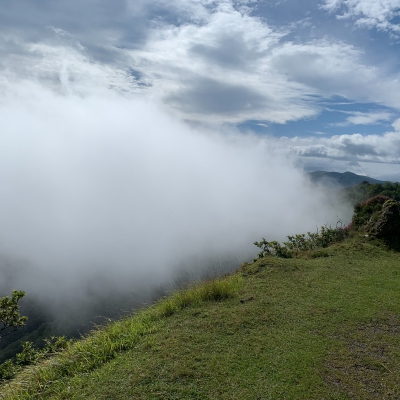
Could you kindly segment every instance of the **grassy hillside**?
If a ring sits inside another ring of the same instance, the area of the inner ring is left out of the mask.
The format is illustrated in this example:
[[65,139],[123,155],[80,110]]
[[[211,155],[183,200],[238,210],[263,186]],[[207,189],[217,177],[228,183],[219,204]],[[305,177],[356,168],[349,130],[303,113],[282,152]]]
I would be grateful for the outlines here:
[[296,258],[284,259],[268,256],[241,268],[234,276],[201,285],[185,292],[181,292],[132,317],[96,332],[87,338],[74,344],[56,357],[24,370],[15,380],[0,386],[0,398],[9,399],[247,399],[400,399],[400,254],[387,249],[380,241],[357,234],[351,238],[325,249],[302,253]]

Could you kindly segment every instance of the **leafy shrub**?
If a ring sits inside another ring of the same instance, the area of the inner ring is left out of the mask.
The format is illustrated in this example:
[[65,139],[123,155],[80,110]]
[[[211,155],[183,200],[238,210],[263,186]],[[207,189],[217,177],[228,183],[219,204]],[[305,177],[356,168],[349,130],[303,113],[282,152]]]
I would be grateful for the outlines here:
[[400,203],[392,199],[388,199],[383,205],[381,211],[377,212],[373,217],[376,216],[369,224],[368,222],[366,229],[375,237],[382,239],[389,245],[393,247],[398,247],[400,243]]
[[53,336],[45,339],[44,338],[45,344],[44,348],[40,350],[34,347],[32,342],[28,341],[22,343],[22,351],[16,355],[15,360],[11,359],[7,360],[0,365],[0,379],[7,380],[12,379],[19,370],[24,366],[34,364],[39,361],[47,358],[59,352],[67,347],[72,341],[63,336],[57,337]]
[[19,365],[28,365],[32,364],[40,358],[41,352],[33,347],[33,343],[29,341],[26,341],[22,343],[22,351],[16,355],[16,363]]
[[[264,238],[259,242],[254,242],[254,244],[262,250],[258,255],[258,260],[268,255],[284,258],[290,258],[296,256],[299,252],[328,247],[330,244],[341,241],[348,235],[349,228],[347,227],[343,228],[338,226],[335,228],[326,225],[321,227],[321,229],[315,233],[307,232],[307,234],[297,234],[293,236],[287,236],[288,240],[282,244],[276,241],[268,241]],[[341,225],[341,221],[339,221],[337,225]]]
[[360,227],[364,226],[368,223],[373,221],[374,218],[377,219],[378,212],[382,210],[382,207],[385,202],[390,199],[390,197],[381,195],[376,195],[361,203],[356,204],[354,208],[354,214],[352,220],[352,224],[356,227]]
[[46,338],[44,339],[45,345],[43,350],[41,351],[45,355],[50,355],[58,352],[66,348],[72,341],[67,339],[65,336],[51,336],[50,338]]
[[5,380],[12,379],[15,375],[19,368],[13,361],[14,360],[8,359],[10,360],[7,360],[1,364],[0,365],[0,380],[3,379]]
[[11,333],[21,328],[25,325],[27,318],[26,316],[20,316],[19,311],[20,307],[18,303],[20,299],[21,299],[25,296],[25,292],[21,291],[13,290],[12,295],[0,298],[0,338],[6,336]]

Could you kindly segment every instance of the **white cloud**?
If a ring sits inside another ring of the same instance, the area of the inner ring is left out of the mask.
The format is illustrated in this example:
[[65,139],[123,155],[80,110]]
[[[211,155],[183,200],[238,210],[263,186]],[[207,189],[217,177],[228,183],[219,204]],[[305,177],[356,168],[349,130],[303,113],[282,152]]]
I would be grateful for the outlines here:
[[[97,81],[99,87],[145,94],[160,100],[171,110],[177,113],[181,118],[211,123],[241,122],[250,118],[282,123],[315,115],[319,110],[309,98],[307,88],[287,78],[271,66],[269,59],[272,48],[278,45],[285,32],[275,31],[259,19],[237,10],[230,1],[221,1],[209,8],[205,7],[204,2],[194,2],[196,16],[199,7],[203,9],[201,24],[190,22],[174,25],[159,20],[147,33],[145,43],[139,48],[117,50],[118,60],[117,64],[103,63],[92,57],[91,51],[63,30],[52,29],[57,35],[57,42],[30,44],[14,38],[14,48],[19,48],[18,52],[3,51],[3,74],[15,78],[40,80],[44,85],[59,91],[71,90],[81,94],[87,94],[85,86],[95,88],[87,82]],[[129,75],[129,71],[139,76],[135,78]]]
[[394,128],[396,132],[400,132],[400,118],[396,120],[392,125]]
[[323,8],[333,13],[337,11],[342,12],[337,15],[337,18],[352,18],[356,19],[356,25],[363,26],[370,28],[376,28],[380,30],[389,31],[396,33],[400,33],[400,24],[392,22],[393,18],[400,15],[400,0],[326,0]]
[[262,237],[282,239],[288,234],[310,230],[321,224],[335,222],[338,211],[332,207],[325,195],[307,186],[300,171],[294,168],[286,158],[272,153],[268,144],[250,136],[223,135],[191,129],[167,115],[147,100],[126,98],[108,91],[84,97],[73,94],[60,96],[32,82],[29,87],[23,82],[8,82],[12,90],[0,91],[0,122],[2,129],[0,140],[0,179],[2,186],[0,201],[0,254],[25,259],[29,264],[29,271],[15,269],[12,262],[4,267],[14,276],[13,286],[41,296],[53,296],[53,301],[81,295],[88,284],[101,286],[103,277],[110,288],[114,286],[129,292],[143,286],[158,285],[172,278],[178,267],[183,265],[188,273],[197,257],[199,268],[204,268],[211,258],[215,264],[227,257],[250,258],[255,249],[252,243]]
[[238,122],[248,119],[262,119],[280,123],[315,115],[315,107],[308,103],[304,88],[295,82],[288,82],[287,79],[269,65],[269,55],[272,48],[278,44],[284,33],[274,31],[258,19],[244,15],[233,8],[227,1],[215,12],[210,14],[207,23],[200,26],[191,24],[187,25],[159,27],[152,32],[143,50],[131,52],[134,63],[153,83],[155,92],[183,116],[190,119],[205,120],[212,122]]
[[346,118],[346,120],[349,124],[358,125],[362,125],[375,124],[381,122],[390,120],[392,118],[392,114],[388,112],[376,112],[366,113],[358,112],[354,112],[351,116]]
[[290,139],[282,139],[274,144],[278,147],[281,147],[284,154],[287,151],[292,154],[303,157],[329,158],[355,162],[395,163],[400,163],[400,135],[398,131],[396,132],[388,132],[383,135],[368,135],[354,134],[336,135],[329,138],[322,137],[302,138],[297,137]]
[[154,89],[164,101],[174,107],[184,118],[202,120],[206,114],[208,122],[238,122],[248,119],[257,119],[280,123],[311,117],[320,111],[314,96],[318,95],[326,97],[340,95],[348,98],[379,103],[400,109],[399,91],[400,83],[398,75],[387,76],[385,72],[364,62],[362,51],[354,46],[329,38],[302,43],[284,42],[286,32],[274,30],[259,19],[241,14],[227,3],[222,11],[218,10],[209,16],[209,20],[202,25],[166,26],[153,31],[143,49],[130,52],[135,64],[154,84]]
[[361,112],[357,112],[339,111],[345,114],[349,114],[350,116],[346,118],[345,122],[337,123],[332,124],[332,126],[339,126],[360,125],[364,125],[377,124],[393,119],[393,114],[389,112],[385,111]]
[[[25,81],[28,85],[33,82],[39,82],[44,86],[60,94],[78,94],[82,96],[92,95],[99,92],[110,91],[133,93],[137,93],[139,89],[133,77],[129,75],[126,69],[93,61],[81,44],[64,32],[56,32],[62,37],[57,45],[53,45],[41,43],[34,44],[21,42],[17,37],[6,38],[13,43],[14,48],[19,50],[10,53],[0,61],[0,84]],[[5,85],[3,90],[17,91],[22,87],[17,84],[13,87]]]
[[363,54],[361,50],[348,44],[326,38],[321,40],[314,40],[307,43],[296,44],[291,42],[275,48],[273,52],[272,62],[276,70],[281,71],[291,80],[309,87],[311,92],[326,97],[339,95],[349,99],[354,99],[376,103],[400,109],[400,99],[397,94],[400,90],[400,80],[398,75],[390,76],[377,67],[366,64],[363,60]]
[[[304,43],[288,41],[290,30],[273,27],[251,13],[247,1],[176,0],[168,3],[164,0],[146,1],[119,3],[119,8],[145,25],[140,40],[129,44],[128,33],[123,25],[120,32],[113,23],[111,28],[74,35],[57,27],[46,30],[48,36],[32,43],[16,35],[5,35],[0,43],[0,74],[7,79],[22,79],[38,81],[60,93],[77,93],[88,96],[90,90],[112,90],[129,95],[145,95],[161,101],[167,109],[183,119],[217,124],[226,123],[238,123],[248,120],[259,120],[277,123],[285,123],[315,116],[322,110],[318,100],[338,95],[349,99],[372,102],[400,109],[400,82],[398,74],[388,75],[384,70],[365,62],[362,50],[329,37]],[[353,115],[347,122],[353,124],[378,116]],[[96,32],[102,40],[95,40]]]

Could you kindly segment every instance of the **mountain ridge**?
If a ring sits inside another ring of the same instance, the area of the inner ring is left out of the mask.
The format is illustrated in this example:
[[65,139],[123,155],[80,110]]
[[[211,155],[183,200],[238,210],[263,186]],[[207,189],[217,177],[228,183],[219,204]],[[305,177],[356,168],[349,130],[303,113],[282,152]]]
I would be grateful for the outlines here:
[[373,184],[380,183],[382,184],[388,181],[379,180],[368,176],[358,175],[349,171],[344,172],[342,173],[338,172],[316,171],[308,172],[307,174],[313,183],[320,184],[327,186],[334,186],[347,187],[356,185],[364,181]]

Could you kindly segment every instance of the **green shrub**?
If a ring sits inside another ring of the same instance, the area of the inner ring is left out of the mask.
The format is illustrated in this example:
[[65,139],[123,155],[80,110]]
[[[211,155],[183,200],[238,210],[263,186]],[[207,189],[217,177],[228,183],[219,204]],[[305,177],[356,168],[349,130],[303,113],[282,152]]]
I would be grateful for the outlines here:
[[13,290],[12,295],[0,298],[0,338],[6,336],[11,333],[21,328],[25,325],[27,318],[26,316],[20,316],[19,311],[20,307],[18,303],[20,299],[21,299],[25,296],[25,292],[21,291]]
[[33,347],[33,343],[29,341],[27,341],[22,343],[22,351],[16,355],[16,363],[19,365],[28,365],[32,364],[37,361],[40,357],[41,356],[41,352]]
[[24,366],[36,364],[39,361],[48,358],[66,348],[72,341],[63,336],[57,337],[52,335],[52,337],[44,339],[45,345],[41,350],[34,347],[32,342],[28,341],[22,343],[22,351],[16,355],[15,360],[11,359],[7,360],[0,365],[0,379],[7,380],[12,379],[19,370]]
[[[348,227],[343,228],[339,227],[333,228],[327,225],[321,227],[321,229],[315,233],[307,232],[307,234],[297,234],[293,236],[287,236],[288,240],[282,244],[276,241],[268,241],[264,238],[259,242],[254,242],[254,244],[262,250],[258,255],[258,260],[268,255],[284,258],[290,258],[295,256],[300,252],[318,249],[319,248],[327,248],[330,244],[344,240],[344,238],[348,236]],[[337,224],[341,224],[340,220]]]
[[0,380],[7,380],[12,379],[15,375],[19,368],[13,361],[14,360],[8,359],[10,360],[7,360],[1,364],[0,365]]
[[358,228],[362,227],[371,222],[375,222],[374,219],[377,220],[378,214],[382,209],[383,204],[391,197],[380,195],[376,196],[372,197],[365,201],[361,203],[356,204],[354,208],[354,212],[352,220],[353,225]]

